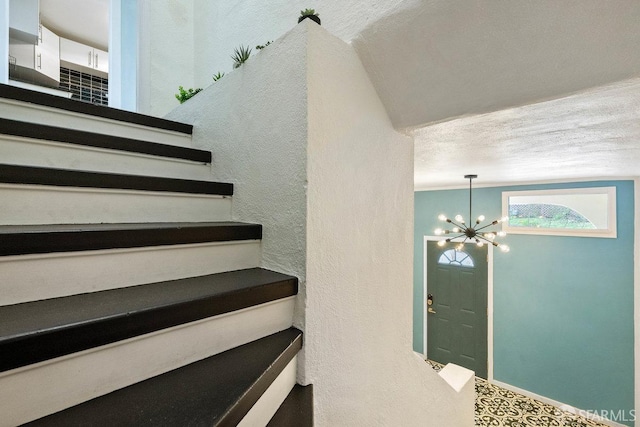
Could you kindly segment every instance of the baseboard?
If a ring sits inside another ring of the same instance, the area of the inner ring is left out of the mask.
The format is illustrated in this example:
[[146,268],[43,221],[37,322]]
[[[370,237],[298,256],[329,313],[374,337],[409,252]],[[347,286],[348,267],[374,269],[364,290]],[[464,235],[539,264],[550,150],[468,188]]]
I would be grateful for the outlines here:
[[593,411],[588,411],[576,408],[572,406],[529,391],[512,385],[495,380],[489,382],[506,389],[525,396],[556,407],[561,410],[569,412],[573,414],[580,415],[586,418],[614,427],[629,427],[627,426],[604,418],[598,415],[593,413]]

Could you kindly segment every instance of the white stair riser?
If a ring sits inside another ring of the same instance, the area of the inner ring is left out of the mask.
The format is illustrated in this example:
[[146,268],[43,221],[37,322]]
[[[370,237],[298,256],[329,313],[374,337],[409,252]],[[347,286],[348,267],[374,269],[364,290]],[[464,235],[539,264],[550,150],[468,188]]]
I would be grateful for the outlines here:
[[66,187],[0,184],[0,223],[7,225],[52,224],[119,223],[227,221],[231,219],[231,197],[136,191]]
[[261,250],[260,241],[250,241],[150,247],[122,250],[111,250],[0,257],[0,306],[30,301],[163,281],[255,267],[260,266]]
[[0,426],[13,426],[27,422],[132,384],[283,330],[291,326],[295,298],[291,297],[273,302],[150,334],[7,372],[0,375]]
[[245,416],[238,424],[237,427],[262,427],[266,426],[296,384],[297,364],[297,356],[295,356],[264,393]]
[[28,166],[32,166],[100,172],[104,172],[200,180],[211,180],[211,165],[184,160],[159,157],[122,151],[103,149],[79,145],[54,142],[4,135],[0,135],[0,163]]
[[0,98],[0,117],[8,119],[65,128],[109,135],[185,147],[192,147],[190,135],[172,131],[150,128],[144,126],[76,113],[38,105]]

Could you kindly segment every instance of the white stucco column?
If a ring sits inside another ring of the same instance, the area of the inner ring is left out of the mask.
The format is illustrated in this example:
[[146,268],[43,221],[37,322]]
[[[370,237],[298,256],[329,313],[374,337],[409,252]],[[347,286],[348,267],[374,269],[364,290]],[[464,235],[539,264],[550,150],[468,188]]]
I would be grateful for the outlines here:
[[0,0],[0,58],[3,58],[0,62],[0,83],[7,84],[9,77],[9,67],[8,63],[9,53],[9,0]]

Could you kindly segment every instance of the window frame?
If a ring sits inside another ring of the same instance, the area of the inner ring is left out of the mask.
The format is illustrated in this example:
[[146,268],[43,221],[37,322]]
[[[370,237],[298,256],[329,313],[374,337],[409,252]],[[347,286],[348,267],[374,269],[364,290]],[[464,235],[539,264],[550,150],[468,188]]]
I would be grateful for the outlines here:
[[511,227],[508,220],[502,223],[502,229],[509,234],[549,235],[554,236],[585,237],[610,238],[617,238],[616,186],[608,186],[606,187],[566,188],[565,189],[506,191],[502,192],[502,217],[509,217],[509,198],[516,196],[572,195],[581,194],[607,194],[607,229],[581,229],[526,227]]

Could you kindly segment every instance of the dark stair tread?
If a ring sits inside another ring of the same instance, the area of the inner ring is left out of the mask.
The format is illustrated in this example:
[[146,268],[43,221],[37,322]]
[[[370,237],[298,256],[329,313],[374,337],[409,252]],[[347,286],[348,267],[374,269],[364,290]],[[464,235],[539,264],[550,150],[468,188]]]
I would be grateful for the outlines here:
[[102,172],[94,172],[26,166],[0,164],[0,183],[61,186],[92,188],[99,188],[120,189],[198,194],[205,194],[229,196],[233,195],[233,184],[195,180],[122,174]]
[[143,426],[235,426],[247,413],[263,393],[302,347],[302,333],[295,328],[286,330],[135,384],[32,422],[28,426]]
[[14,225],[0,226],[0,256],[19,255],[41,253],[63,252],[173,245],[228,241],[262,239],[262,225],[236,222],[188,222],[186,223],[137,223],[115,224],[63,224],[41,225]]
[[193,126],[188,124],[182,123],[161,118],[104,106],[96,105],[76,100],[38,92],[5,84],[0,84],[0,98],[10,99],[23,102],[79,113],[86,115],[98,117],[155,128],[167,130],[192,135]]
[[36,301],[0,307],[0,371],[4,371],[163,329],[295,295],[297,291],[297,278],[259,268],[248,269],[123,288]]
[[0,119],[0,134],[72,144],[137,153],[142,154],[186,160],[203,163],[211,163],[212,156],[211,152],[192,148],[109,135],[27,122],[4,119]]
[[313,385],[303,386],[296,384],[267,425],[267,427],[313,427]]

